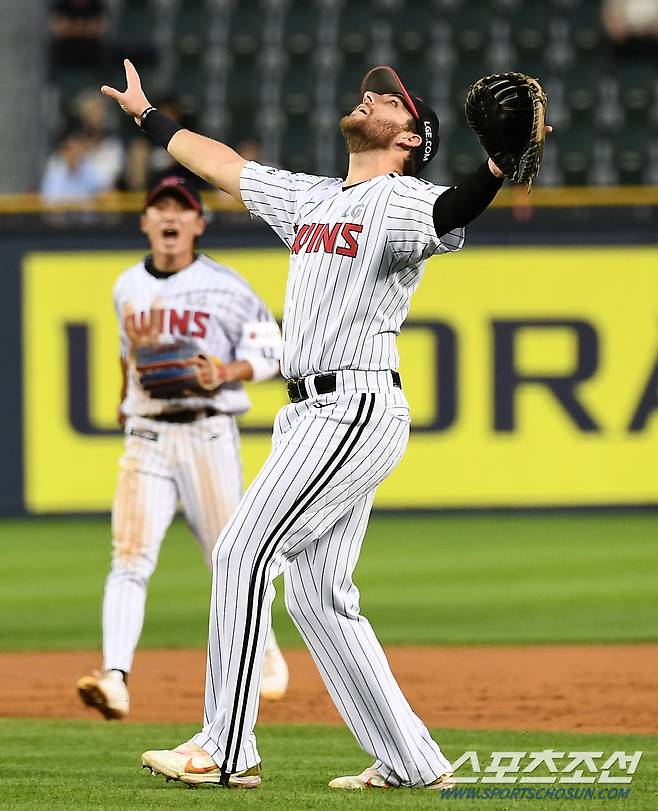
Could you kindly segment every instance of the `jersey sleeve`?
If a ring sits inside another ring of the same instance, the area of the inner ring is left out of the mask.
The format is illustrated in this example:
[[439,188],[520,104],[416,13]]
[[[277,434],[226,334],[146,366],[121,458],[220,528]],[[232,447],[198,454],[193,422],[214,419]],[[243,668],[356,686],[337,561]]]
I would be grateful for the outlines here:
[[271,313],[262,301],[253,293],[246,302],[244,322],[242,324],[241,336],[235,350],[235,360],[247,360],[252,367],[253,373],[252,381],[256,382],[268,379],[276,375],[279,371],[279,362],[281,355],[281,337],[278,325]]
[[391,195],[387,209],[387,231],[388,243],[395,256],[404,256],[416,261],[424,261],[432,255],[460,250],[464,242],[464,227],[456,228],[439,238],[434,225],[433,212],[436,199],[451,187],[439,186],[414,178],[401,177]]
[[251,161],[244,166],[240,179],[240,191],[244,204],[252,216],[261,218],[269,225],[286,245],[291,249],[294,239],[294,220],[300,194],[323,179],[322,178],[269,167]]

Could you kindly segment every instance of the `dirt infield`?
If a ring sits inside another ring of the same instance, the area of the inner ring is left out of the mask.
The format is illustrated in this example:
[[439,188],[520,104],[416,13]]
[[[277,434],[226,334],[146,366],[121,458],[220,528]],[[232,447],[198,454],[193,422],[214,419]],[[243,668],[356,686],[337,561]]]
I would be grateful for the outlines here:
[[[546,730],[658,734],[658,644],[636,645],[461,647],[429,648],[391,647],[388,652],[392,667],[416,712],[431,726],[482,729]],[[80,704],[74,687],[76,679],[98,665],[98,655],[89,652],[0,654],[0,716],[77,719],[96,716]],[[130,683],[132,706],[130,720],[149,722],[197,722],[201,719],[205,652],[196,650],[139,651]],[[280,702],[262,702],[259,723],[341,723],[307,652],[295,649],[286,653],[291,672],[290,693]]]

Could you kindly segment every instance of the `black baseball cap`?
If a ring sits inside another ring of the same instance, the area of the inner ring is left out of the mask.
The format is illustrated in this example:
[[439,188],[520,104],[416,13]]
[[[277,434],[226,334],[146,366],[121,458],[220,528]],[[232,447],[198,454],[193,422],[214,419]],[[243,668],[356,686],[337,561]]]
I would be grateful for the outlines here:
[[194,209],[200,214],[204,213],[202,198],[198,189],[190,180],[182,176],[173,174],[161,177],[152,184],[147,193],[144,206],[146,208],[154,203],[156,199],[164,195],[168,195],[176,197],[188,207]]
[[407,89],[394,69],[389,66],[377,66],[369,71],[362,81],[360,91],[362,96],[367,90],[381,95],[388,94],[394,94],[399,96],[416,122],[416,131],[422,139],[421,144],[415,149],[414,174],[419,174],[429,163],[435,155],[439,146],[439,120],[437,114],[420,98],[411,94]]

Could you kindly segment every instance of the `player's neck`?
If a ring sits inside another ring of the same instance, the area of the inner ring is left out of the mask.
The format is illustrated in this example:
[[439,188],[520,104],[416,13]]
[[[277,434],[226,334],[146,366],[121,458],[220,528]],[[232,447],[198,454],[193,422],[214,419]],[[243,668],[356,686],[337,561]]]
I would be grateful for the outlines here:
[[387,150],[370,150],[365,152],[351,153],[349,157],[349,168],[344,183],[346,187],[383,175],[393,172],[402,173],[402,160]]
[[156,270],[165,273],[175,273],[189,266],[195,260],[195,252],[192,250],[183,254],[171,254],[156,252],[152,252],[152,262]]

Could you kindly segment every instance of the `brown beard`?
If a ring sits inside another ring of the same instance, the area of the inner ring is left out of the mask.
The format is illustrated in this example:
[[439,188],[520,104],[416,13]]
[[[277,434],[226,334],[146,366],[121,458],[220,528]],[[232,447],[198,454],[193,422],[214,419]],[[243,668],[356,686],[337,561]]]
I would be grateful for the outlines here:
[[408,126],[382,122],[373,121],[370,116],[353,113],[342,118],[340,122],[340,128],[350,154],[355,154],[373,150],[386,149],[390,147],[395,136],[407,130]]

